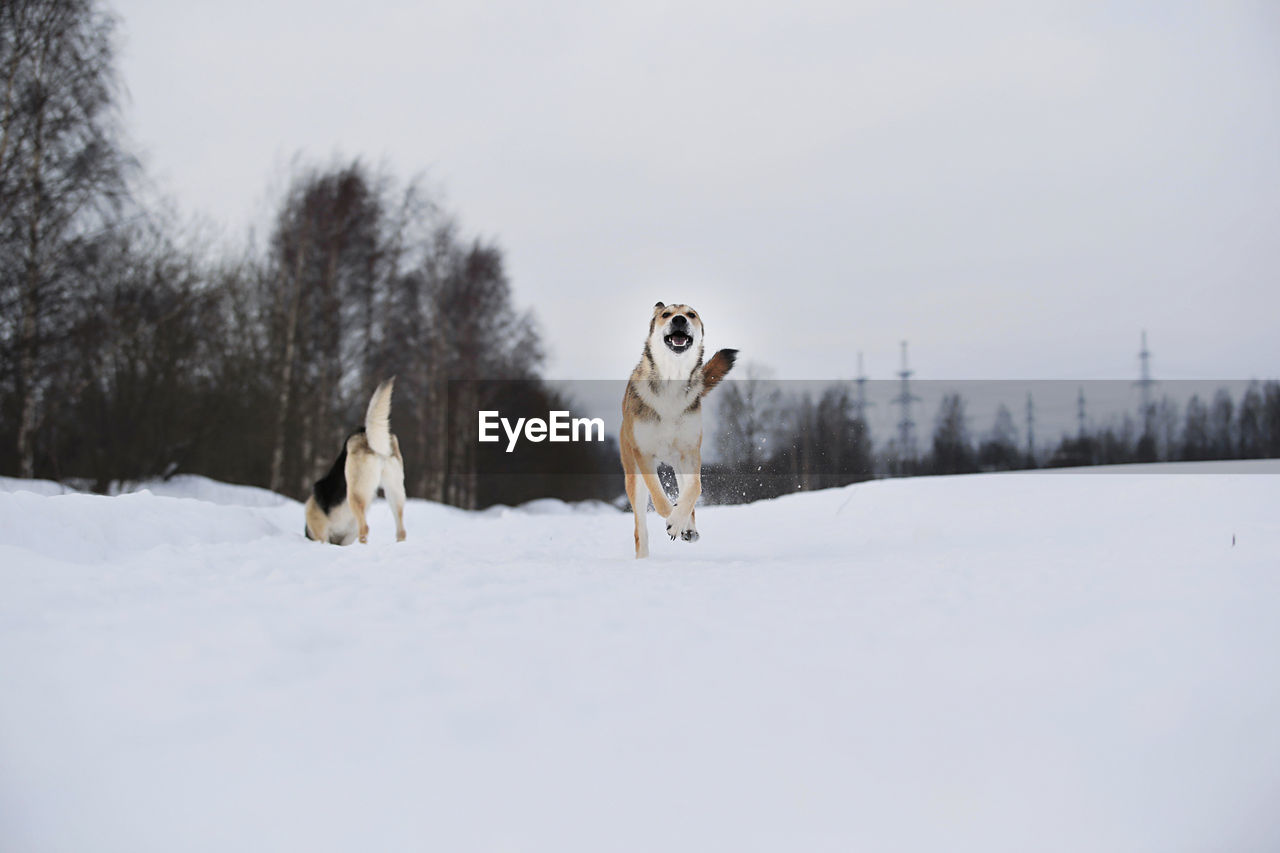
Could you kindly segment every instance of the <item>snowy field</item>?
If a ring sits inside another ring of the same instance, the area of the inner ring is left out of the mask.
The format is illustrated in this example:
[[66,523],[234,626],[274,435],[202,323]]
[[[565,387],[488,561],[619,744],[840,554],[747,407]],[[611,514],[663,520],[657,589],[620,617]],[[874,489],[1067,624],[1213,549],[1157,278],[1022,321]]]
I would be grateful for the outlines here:
[[409,541],[397,546],[386,506],[373,508],[371,545],[337,549],[303,540],[301,506],[263,491],[186,478],[116,498],[62,493],[55,484],[0,482],[0,851],[50,851],[1272,851],[1280,849],[1280,464],[1251,463],[1230,474],[1017,474],[883,481],[744,506],[699,509],[700,543],[668,542],[651,514],[652,559],[633,561],[629,513],[551,503],[474,513],[413,501],[406,512]]

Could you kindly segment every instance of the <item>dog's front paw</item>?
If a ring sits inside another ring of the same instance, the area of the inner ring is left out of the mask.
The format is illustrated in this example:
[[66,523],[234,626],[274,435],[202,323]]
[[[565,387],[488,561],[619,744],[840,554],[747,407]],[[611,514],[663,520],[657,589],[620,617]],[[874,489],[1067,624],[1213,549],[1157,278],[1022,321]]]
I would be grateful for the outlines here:
[[678,518],[673,514],[672,518],[667,522],[666,530],[671,540],[681,539],[687,542],[697,541],[699,535],[688,517]]
[[405,541],[406,537],[406,531],[399,531],[396,538],[397,542],[401,542]]

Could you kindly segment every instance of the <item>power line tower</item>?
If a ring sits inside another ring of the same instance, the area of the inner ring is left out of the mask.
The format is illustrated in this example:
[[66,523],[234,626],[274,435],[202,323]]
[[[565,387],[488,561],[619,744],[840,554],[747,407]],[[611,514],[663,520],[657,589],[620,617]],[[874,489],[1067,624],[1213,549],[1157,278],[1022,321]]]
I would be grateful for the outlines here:
[[901,459],[915,461],[916,455],[914,429],[915,425],[911,415],[911,403],[920,399],[910,393],[909,380],[913,372],[908,368],[907,341],[902,341],[901,346],[902,369],[897,373],[900,379],[900,394],[892,401],[901,407],[901,416],[898,424],[899,438],[899,455]]
[[1026,407],[1027,456],[1030,464],[1035,465],[1035,449],[1034,426],[1035,418],[1032,394],[1028,391]]
[[1135,384],[1139,387],[1141,395],[1141,421],[1143,425],[1144,433],[1151,433],[1153,425],[1154,407],[1152,400],[1152,391],[1155,381],[1151,376],[1150,367],[1150,352],[1147,345],[1147,339],[1145,329],[1141,334],[1141,347],[1139,355],[1140,363],[1140,378]]
[[873,404],[868,402],[866,398],[866,385],[868,378],[865,374],[863,364],[863,352],[858,352],[858,373],[855,379],[856,392],[855,409],[857,418],[865,422],[865,413],[866,407]]
[[1078,438],[1083,439],[1086,433],[1086,406],[1083,386],[1080,386],[1078,390],[1077,408],[1078,430]]

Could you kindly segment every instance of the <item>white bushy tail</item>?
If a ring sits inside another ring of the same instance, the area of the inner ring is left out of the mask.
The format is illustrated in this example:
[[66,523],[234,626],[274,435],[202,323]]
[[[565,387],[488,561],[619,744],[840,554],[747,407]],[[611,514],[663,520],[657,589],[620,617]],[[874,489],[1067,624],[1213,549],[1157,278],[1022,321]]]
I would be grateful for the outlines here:
[[365,419],[366,440],[371,448],[380,455],[391,455],[389,418],[390,414],[392,392],[394,377],[383,381],[374,392],[368,406]]

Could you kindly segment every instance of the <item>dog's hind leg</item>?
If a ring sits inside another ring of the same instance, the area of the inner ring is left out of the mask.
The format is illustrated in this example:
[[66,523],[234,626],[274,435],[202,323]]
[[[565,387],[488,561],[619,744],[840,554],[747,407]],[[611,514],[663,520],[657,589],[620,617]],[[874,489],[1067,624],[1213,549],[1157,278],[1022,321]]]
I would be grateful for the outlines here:
[[405,502],[405,495],[402,482],[384,487],[388,501],[392,509],[396,526],[396,542],[404,542],[407,535],[404,525],[403,515]]
[[347,483],[348,503],[357,524],[357,536],[360,543],[367,544],[369,529],[367,521],[367,510],[376,495],[378,486],[382,476],[382,466],[375,455],[360,437],[352,437],[348,443],[348,454],[344,471]]
[[392,510],[397,532],[397,541],[404,541],[406,537],[403,519],[403,513],[406,498],[403,477],[403,468],[398,459],[394,458],[384,466],[381,483],[389,505]]
[[349,504],[358,526],[358,541],[363,544],[367,544],[369,530],[367,522],[366,513],[368,506],[368,502],[362,496],[352,492],[349,496]]
[[635,555],[637,559],[648,557],[648,534],[645,513],[647,509],[647,491],[639,475],[635,473],[627,473],[625,477],[627,495],[632,507],[634,522]]
[[635,555],[637,559],[648,557],[648,538],[645,514],[647,507],[647,490],[638,471],[634,453],[626,440],[621,443],[621,454],[624,473],[625,490],[633,512],[635,527],[634,537],[635,541]]

